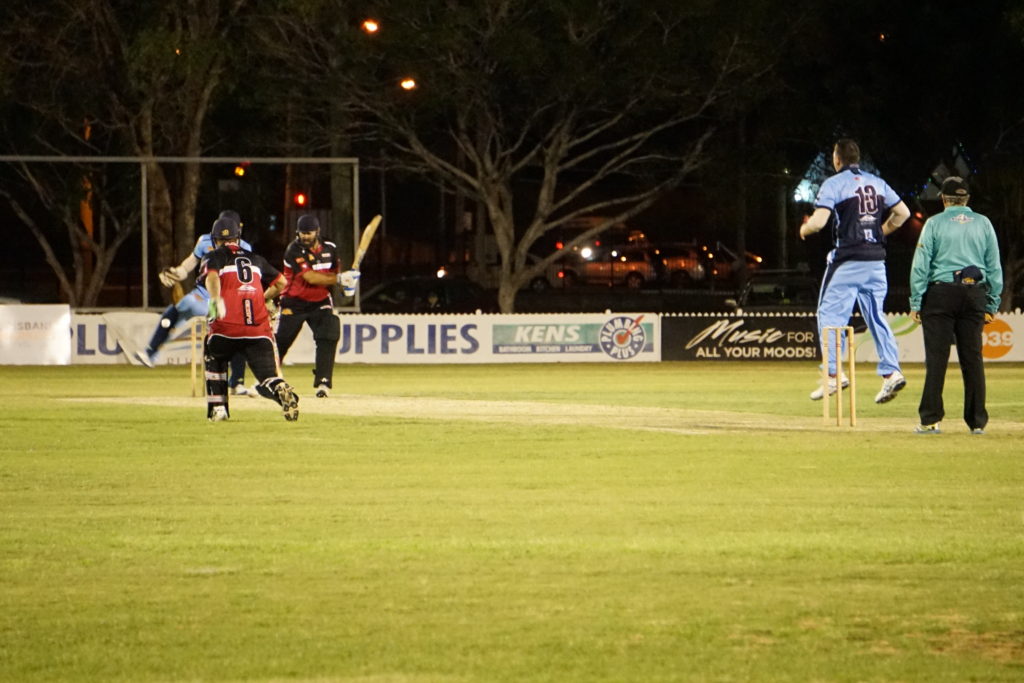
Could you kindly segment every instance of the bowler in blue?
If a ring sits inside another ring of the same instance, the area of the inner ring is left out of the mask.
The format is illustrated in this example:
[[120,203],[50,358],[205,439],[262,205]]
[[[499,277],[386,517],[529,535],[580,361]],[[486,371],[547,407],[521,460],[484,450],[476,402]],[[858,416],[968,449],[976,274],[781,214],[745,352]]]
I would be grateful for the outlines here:
[[[824,181],[815,202],[815,211],[799,229],[802,240],[827,226],[831,227],[833,247],[827,257],[827,265],[819,294],[817,319],[820,343],[824,327],[846,327],[856,302],[874,341],[879,359],[876,371],[883,381],[881,389],[875,397],[875,403],[889,402],[907,385],[899,364],[899,354],[894,335],[885,317],[883,303],[887,293],[885,238],[900,227],[910,215],[909,209],[894,190],[881,178],[860,168],[860,148],[853,139],[839,139],[833,149],[833,165],[837,173]],[[819,400],[849,386],[849,379],[842,373],[837,378],[837,360],[834,345],[827,357],[829,379],[828,386],[820,386],[809,394],[812,400]],[[844,336],[840,344],[844,350],[848,341]]]

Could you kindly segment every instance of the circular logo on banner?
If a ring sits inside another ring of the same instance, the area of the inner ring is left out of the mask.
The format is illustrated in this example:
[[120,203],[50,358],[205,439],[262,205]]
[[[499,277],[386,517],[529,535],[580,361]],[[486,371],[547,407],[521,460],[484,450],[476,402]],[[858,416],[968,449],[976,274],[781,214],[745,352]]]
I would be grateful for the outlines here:
[[982,350],[983,357],[989,359],[997,359],[1009,353],[1013,346],[1013,330],[1005,320],[997,318],[991,322],[985,325],[983,329],[982,339],[983,343]]
[[625,316],[618,316],[611,319],[602,326],[599,335],[599,342],[602,349],[607,355],[618,360],[623,360],[635,357],[642,351],[646,344],[646,333],[641,323],[644,316],[640,315],[635,319]]

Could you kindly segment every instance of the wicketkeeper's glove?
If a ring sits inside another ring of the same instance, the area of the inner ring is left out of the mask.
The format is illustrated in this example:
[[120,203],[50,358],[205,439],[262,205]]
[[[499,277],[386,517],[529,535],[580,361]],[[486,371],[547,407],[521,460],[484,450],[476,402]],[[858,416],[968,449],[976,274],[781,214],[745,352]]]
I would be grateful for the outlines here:
[[176,266],[171,266],[161,271],[158,276],[160,283],[167,287],[172,287],[174,283],[182,281],[187,275],[183,268]]
[[226,304],[222,297],[212,298],[209,301],[208,317],[211,321],[224,318],[227,314]]
[[348,297],[351,297],[355,295],[356,290],[361,273],[357,270],[349,270],[343,272],[338,275],[338,284],[342,287],[344,295]]
[[270,321],[272,322],[276,321],[279,316],[280,310],[279,308],[273,299],[267,299],[265,302]]

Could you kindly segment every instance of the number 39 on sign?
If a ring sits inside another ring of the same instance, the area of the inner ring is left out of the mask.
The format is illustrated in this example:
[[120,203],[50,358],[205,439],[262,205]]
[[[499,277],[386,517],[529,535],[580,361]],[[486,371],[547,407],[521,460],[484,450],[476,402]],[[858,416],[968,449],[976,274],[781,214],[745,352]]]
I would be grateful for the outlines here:
[[983,327],[983,341],[982,356],[987,359],[995,359],[1003,357],[1010,352],[1013,346],[1014,333],[1012,327],[1003,319],[997,318]]

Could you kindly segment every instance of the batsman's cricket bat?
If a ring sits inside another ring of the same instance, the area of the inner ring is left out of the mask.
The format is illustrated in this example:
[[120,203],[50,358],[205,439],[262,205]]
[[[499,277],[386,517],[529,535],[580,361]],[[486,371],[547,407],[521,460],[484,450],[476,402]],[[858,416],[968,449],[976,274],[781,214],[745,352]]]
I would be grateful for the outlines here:
[[358,270],[361,263],[382,219],[382,215],[375,215],[364,229],[350,270]]

